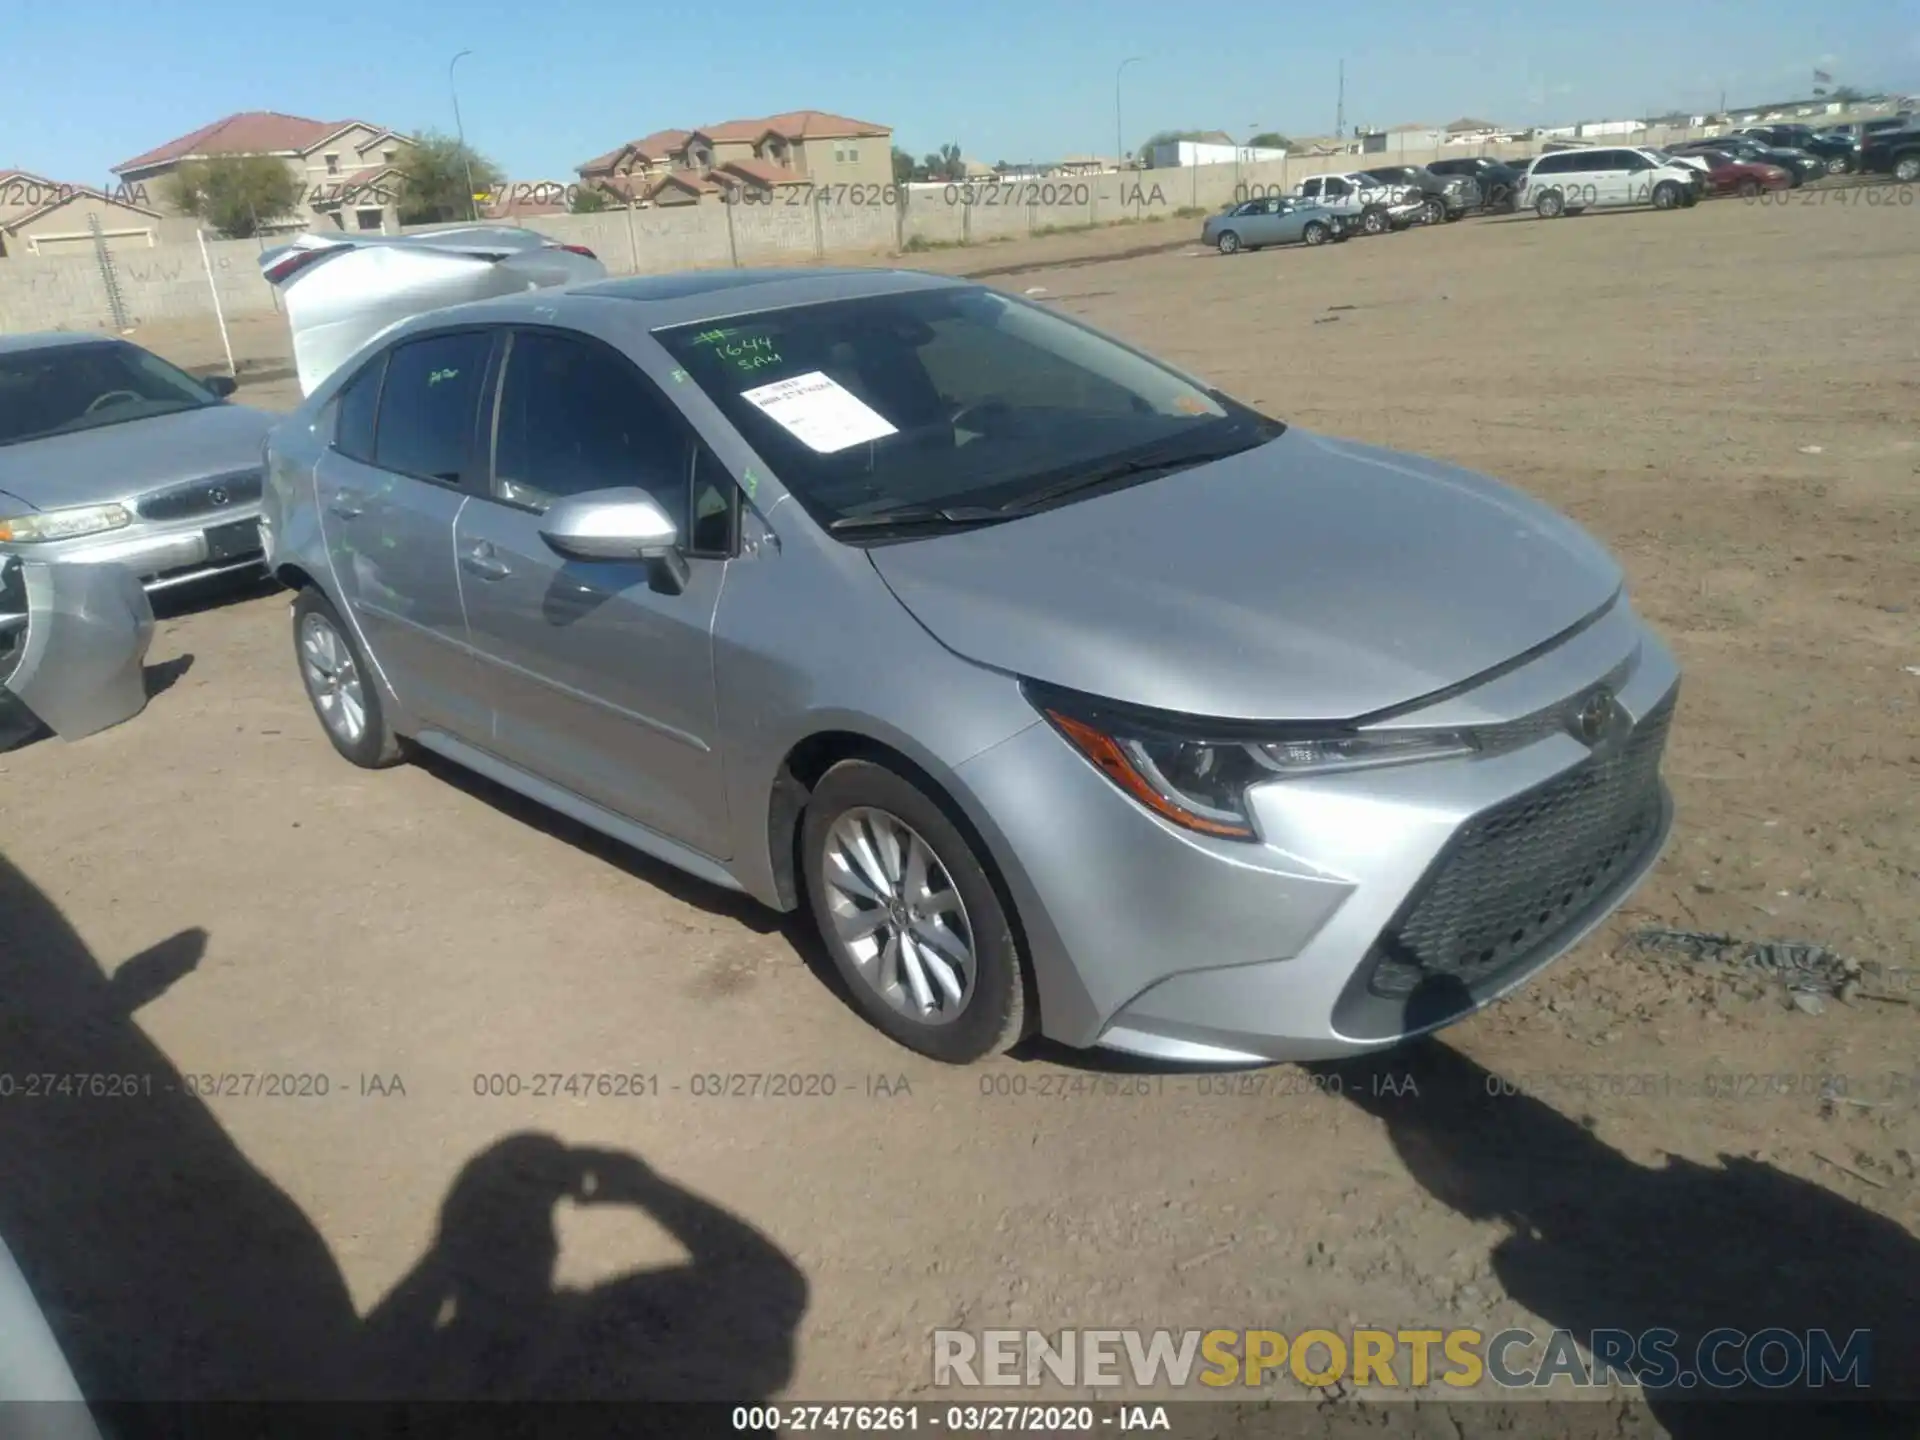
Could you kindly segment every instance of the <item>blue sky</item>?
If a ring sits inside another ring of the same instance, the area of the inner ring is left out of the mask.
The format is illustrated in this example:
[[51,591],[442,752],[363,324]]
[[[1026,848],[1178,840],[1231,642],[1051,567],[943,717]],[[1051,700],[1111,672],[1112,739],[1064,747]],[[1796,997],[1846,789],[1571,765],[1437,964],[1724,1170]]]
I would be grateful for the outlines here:
[[461,48],[460,103],[468,139],[515,179],[568,178],[575,164],[640,133],[812,107],[893,125],[897,142],[918,155],[950,139],[986,163],[1114,149],[1116,64],[1142,55],[1125,73],[1122,105],[1129,147],[1160,127],[1324,133],[1334,126],[1338,62],[1345,58],[1347,123],[1445,122],[1465,114],[1517,125],[1715,105],[1803,95],[1816,65],[1861,88],[1920,89],[1920,0],[1624,0],[1574,11],[1500,0],[1469,7],[1440,0],[1384,0],[1345,7],[1236,6],[974,0],[967,4],[663,0],[544,0],[506,5],[477,0],[365,0],[359,4],[282,7],[240,0],[96,7],[16,2],[6,22],[0,105],[0,162],[74,183],[102,183],[110,166],[236,110],[271,109],[322,119],[356,117],[406,130],[454,129],[446,65]]

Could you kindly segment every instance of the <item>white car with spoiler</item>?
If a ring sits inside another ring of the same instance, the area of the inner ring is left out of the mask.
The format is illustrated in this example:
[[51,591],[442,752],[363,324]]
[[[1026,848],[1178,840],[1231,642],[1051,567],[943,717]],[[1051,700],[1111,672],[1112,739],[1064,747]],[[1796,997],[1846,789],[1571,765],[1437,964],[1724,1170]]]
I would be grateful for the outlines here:
[[561,243],[527,229],[501,226],[465,226],[404,236],[305,234],[260,256],[262,274],[280,293],[290,324],[296,369],[302,393],[308,395],[369,340],[393,324],[432,309],[535,289],[576,284],[606,278],[608,271],[589,248]]

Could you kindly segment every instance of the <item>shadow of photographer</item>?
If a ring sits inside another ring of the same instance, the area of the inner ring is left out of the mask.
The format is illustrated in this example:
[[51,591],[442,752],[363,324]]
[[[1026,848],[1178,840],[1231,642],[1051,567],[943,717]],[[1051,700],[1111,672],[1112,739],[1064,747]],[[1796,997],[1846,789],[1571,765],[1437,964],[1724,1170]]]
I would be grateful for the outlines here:
[[[1756,1160],[1726,1156],[1713,1166],[1670,1155],[1659,1168],[1638,1164],[1548,1104],[1522,1093],[1442,1041],[1430,1039],[1391,1052],[1312,1067],[1340,1081],[1340,1094],[1384,1123],[1397,1154],[1427,1193],[1469,1219],[1504,1222],[1509,1233],[1492,1248],[1492,1268],[1504,1292],[1549,1326],[1571,1330],[1584,1348],[1595,1330],[1678,1332],[1671,1354],[1689,1372],[1704,1338],[1722,1326],[1742,1332],[1825,1330],[1841,1348],[1856,1330],[1871,1331],[1869,1384],[1716,1390],[1702,1379],[1646,1393],[1656,1417],[1675,1438],[1754,1434],[1760,1417],[1751,1406],[1703,1404],[1716,1399],[1834,1402],[1849,1433],[1870,1434],[1881,1420],[1909,1434],[1913,1411],[1890,1408],[1920,1394],[1920,1242],[1896,1222],[1818,1185]],[[1741,1362],[1741,1346],[1715,1352],[1723,1373]],[[1539,1364],[1540,1347],[1522,1347],[1512,1354],[1515,1365]]]
[[[786,1384],[809,1287],[795,1263],[750,1224],[658,1175],[630,1153],[572,1148],[545,1134],[509,1135],[468,1161],[448,1191],[434,1246],[364,1319],[323,1239],[296,1203],[243,1155],[179,1071],[134,1020],[136,1011],[194,972],[205,949],[205,932],[189,929],[120,964],[109,978],[53,902],[0,855],[0,1082],[0,1154],[11,1158],[0,1188],[0,1229],[90,1401],[368,1399],[763,1399]],[[654,1217],[688,1251],[689,1262],[569,1292],[555,1286],[559,1201],[635,1207]]]

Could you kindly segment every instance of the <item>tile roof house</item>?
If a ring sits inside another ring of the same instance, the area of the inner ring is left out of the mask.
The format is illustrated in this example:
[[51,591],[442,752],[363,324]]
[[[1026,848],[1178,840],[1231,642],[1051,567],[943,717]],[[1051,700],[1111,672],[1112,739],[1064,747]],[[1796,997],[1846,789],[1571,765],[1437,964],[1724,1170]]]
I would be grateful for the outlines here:
[[734,121],[687,130],[665,129],[629,142],[576,167],[582,183],[598,185],[618,202],[645,205],[690,204],[712,199],[759,198],[805,186],[810,192],[852,185],[885,187],[892,183],[891,128],[813,109]]
[[358,120],[321,121],[263,110],[233,114],[112,167],[127,186],[142,185],[162,210],[174,210],[170,186],[162,183],[188,162],[230,156],[267,156],[283,160],[300,188],[295,211],[267,223],[263,229],[398,229],[393,182],[398,178],[397,161],[414,140],[391,129]]
[[115,253],[132,248],[144,249],[176,236],[162,234],[164,217],[147,205],[137,187],[117,187],[113,194],[88,186],[53,181],[32,172],[0,167],[0,255],[15,256],[93,253],[95,241],[92,218],[99,219],[100,237]]

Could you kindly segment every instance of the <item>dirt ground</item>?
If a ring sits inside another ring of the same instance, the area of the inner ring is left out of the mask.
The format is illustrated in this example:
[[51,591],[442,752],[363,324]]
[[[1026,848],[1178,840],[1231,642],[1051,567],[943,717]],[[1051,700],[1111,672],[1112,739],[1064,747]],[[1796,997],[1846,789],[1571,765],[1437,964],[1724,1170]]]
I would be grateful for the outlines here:
[[[151,1096],[0,1102],[0,1153],[31,1159],[0,1186],[0,1226],[90,1373],[144,1394],[331,1391],[364,1371],[358,1339],[443,1393],[501,1393],[537,1371],[574,1394],[703,1387],[736,1398],[888,1399],[931,1396],[930,1332],[939,1327],[1607,1327],[1876,1328],[1876,1375],[1918,1375],[1920,1081],[1914,1001],[1920,1000],[1920,355],[1920,207],[1795,201],[1563,219],[1486,219],[1328,248],[1221,257],[1197,249],[1049,267],[1078,237],[926,258],[942,268],[1033,262],[991,283],[1052,300],[1301,425],[1443,457],[1512,481],[1572,513],[1620,554],[1639,604],[1687,669],[1668,767],[1679,810],[1673,845],[1628,910],[1517,996],[1414,1051],[1344,1068],[1275,1067],[1233,1082],[1137,1069],[1048,1047],[961,1071],[892,1048],[836,997],[797,930],[440,766],[356,772],[328,749],[292,666],[285,595],[258,592],[172,609],[149,658],[163,687],[138,721],[73,746],[48,741],[0,758],[9,941],[2,1003],[26,1017],[0,1069],[147,1073]],[[1845,996],[1793,1003],[1779,984],[1630,944],[1644,926],[1820,944],[1866,965]],[[487,1076],[644,1075],[641,1095],[486,1096]],[[328,1096],[190,1095],[188,1076],[325,1076]],[[733,1073],[834,1076],[830,1098],[711,1095]],[[139,336],[186,363],[207,363],[201,335]],[[241,397],[288,404],[292,382],[270,365]],[[590,1196],[562,1145],[599,1149]],[[273,328],[256,325],[246,353],[271,360]]]

